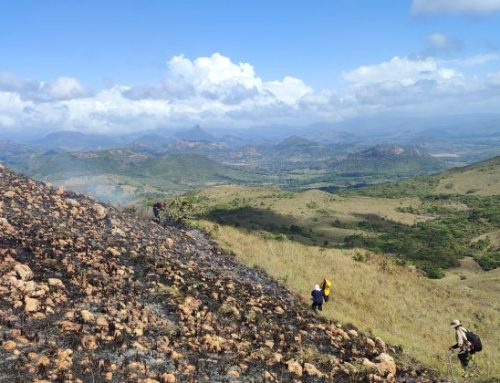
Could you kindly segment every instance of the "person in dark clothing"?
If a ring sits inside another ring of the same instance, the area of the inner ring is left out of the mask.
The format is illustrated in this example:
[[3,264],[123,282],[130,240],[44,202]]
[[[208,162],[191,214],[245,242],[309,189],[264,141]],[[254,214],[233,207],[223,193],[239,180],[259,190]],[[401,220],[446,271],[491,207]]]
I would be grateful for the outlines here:
[[312,298],[313,302],[311,308],[316,312],[318,311],[316,310],[322,311],[322,306],[324,299],[324,297],[323,292],[319,286],[320,285],[315,285],[315,286],[311,293]]
[[467,336],[468,331],[461,323],[458,319],[454,319],[456,320],[451,321],[450,325],[455,331],[456,344],[450,346],[449,350],[459,349],[458,357],[462,366],[464,370],[468,368],[469,360],[470,356],[474,354],[475,352],[474,346],[468,341]]
[[157,202],[157,203],[153,205],[154,220],[157,222],[160,222],[160,211],[164,209],[166,206],[164,202]]

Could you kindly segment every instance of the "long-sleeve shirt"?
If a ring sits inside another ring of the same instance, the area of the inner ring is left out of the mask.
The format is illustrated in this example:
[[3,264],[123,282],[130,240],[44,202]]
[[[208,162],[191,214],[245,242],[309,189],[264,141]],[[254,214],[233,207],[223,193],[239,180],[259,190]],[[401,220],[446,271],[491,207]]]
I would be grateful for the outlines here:
[[323,291],[321,290],[314,290],[311,293],[312,298],[313,296],[313,302],[317,304],[322,304],[323,302]]
[[469,331],[463,326],[459,326],[454,330],[456,331],[455,335],[456,341],[457,343],[452,347],[455,348],[459,348],[463,350],[468,349],[469,347],[469,343],[467,339],[467,335],[465,334]]

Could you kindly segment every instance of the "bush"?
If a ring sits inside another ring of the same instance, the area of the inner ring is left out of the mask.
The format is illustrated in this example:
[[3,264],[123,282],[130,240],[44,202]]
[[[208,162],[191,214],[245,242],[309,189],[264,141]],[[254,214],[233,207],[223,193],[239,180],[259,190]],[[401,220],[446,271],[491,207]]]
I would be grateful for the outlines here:
[[441,268],[437,267],[427,267],[429,268],[424,268],[423,270],[426,274],[428,278],[435,279],[440,279],[444,277],[446,275],[445,274]]
[[485,270],[488,271],[500,267],[500,252],[495,252],[497,253],[488,253],[482,256],[477,259],[478,264]]

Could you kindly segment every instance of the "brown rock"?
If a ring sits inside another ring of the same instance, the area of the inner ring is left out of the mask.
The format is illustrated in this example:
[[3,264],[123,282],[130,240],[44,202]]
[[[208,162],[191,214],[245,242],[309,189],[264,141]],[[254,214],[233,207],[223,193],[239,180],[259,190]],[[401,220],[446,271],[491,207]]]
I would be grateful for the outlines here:
[[39,310],[40,306],[40,301],[37,299],[26,296],[24,299],[25,305],[25,311],[28,312],[35,312]]
[[7,351],[11,352],[15,350],[17,346],[16,347],[16,343],[10,340],[8,341],[7,341],[3,344],[3,348]]
[[274,312],[275,310],[275,313],[279,315],[283,315],[285,313],[284,309],[279,306],[276,306]]
[[83,346],[83,347],[89,350],[93,350],[97,348],[98,348],[95,338],[93,335],[84,335],[81,342]]
[[176,381],[176,377],[172,374],[168,373],[164,373],[161,378],[163,383],[175,383]]
[[366,358],[364,358],[362,364],[367,371],[371,372],[375,372],[378,370],[377,365]]
[[4,193],[3,194],[4,197],[7,198],[11,199],[15,197],[15,193],[12,191],[10,190]]
[[390,373],[394,375],[396,374],[396,365],[393,358],[388,354],[384,353],[381,353],[380,355],[375,358],[376,365],[378,370],[380,374],[385,375]]
[[106,217],[107,213],[107,210],[103,206],[98,204],[94,204],[92,207],[95,214],[95,216],[98,220],[102,220]]
[[319,377],[323,377],[325,375],[320,371],[313,365],[309,363],[304,363],[304,371],[307,375]]
[[31,280],[33,277],[33,273],[30,268],[26,265],[18,263],[14,267],[14,269],[18,275],[21,280],[26,281]]
[[37,360],[37,365],[42,366],[48,366],[50,364],[50,360],[46,356],[42,355]]
[[385,352],[386,350],[386,345],[384,341],[379,337],[376,337],[375,339],[375,343],[378,348]]
[[72,367],[72,360],[73,350],[69,349],[65,349],[65,350],[60,349],[57,351],[56,362],[56,368],[59,370],[66,370]]
[[76,200],[68,198],[67,200],[66,198],[66,204],[72,207],[79,207],[80,205],[80,203]]
[[356,330],[352,329],[349,329],[347,333],[352,337],[354,338],[358,336],[358,332]]
[[303,375],[303,370],[301,364],[296,361],[292,359],[286,362],[288,371],[300,377]]
[[93,322],[95,318],[94,317],[93,313],[87,310],[81,310],[80,313],[82,319],[85,323],[89,323]]
[[264,374],[264,381],[267,382],[272,382],[276,381],[276,376],[273,374],[267,371],[265,371]]
[[117,257],[115,256],[120,256],[121,254],[121,252],[116,249],[112,247],[108,247],[106,250],[107,253],[111,255]]
[[63,283],[60,279],[54,278],[49,278],[48,281],[49,286],[54,287],[56,287],[64,289],[65,287]]

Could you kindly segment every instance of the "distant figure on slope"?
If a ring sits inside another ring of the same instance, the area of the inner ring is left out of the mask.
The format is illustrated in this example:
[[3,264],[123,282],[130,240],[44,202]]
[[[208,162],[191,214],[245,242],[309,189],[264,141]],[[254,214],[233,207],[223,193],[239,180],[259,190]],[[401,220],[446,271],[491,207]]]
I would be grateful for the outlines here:
[[321,286],[321,289],[323,293],[325,303],[326,302],[328,302],[330,297],[330,291],[331,293],[330,287],[331,289],[331,283],[330,281],[326,279],[326,275],[323,279]]
[[464,370],[467,369],[469,362],[469,356],[473,354],[482,350],[482,345],[479,337],[471,331],[467,330],[461,323],[459,320],[455,319],[450,322],[450,326],[455,329],[456,344],[455,344],[449,348],[450,351],[454,349],[460,349],[458,357]]
[[322,306],[324,298],[323,292],[320,288],[319,285],[315,285],[314,288],[311,293],[312,298],[313,302],[311,307],[316,313],[319,308],[319,311],[322,311]]
[[153,205],[154,220],[159,223],[160,221],[160,211],[164,209],[165,209],[166,205],[164,202],[157,202],[157,203]]

